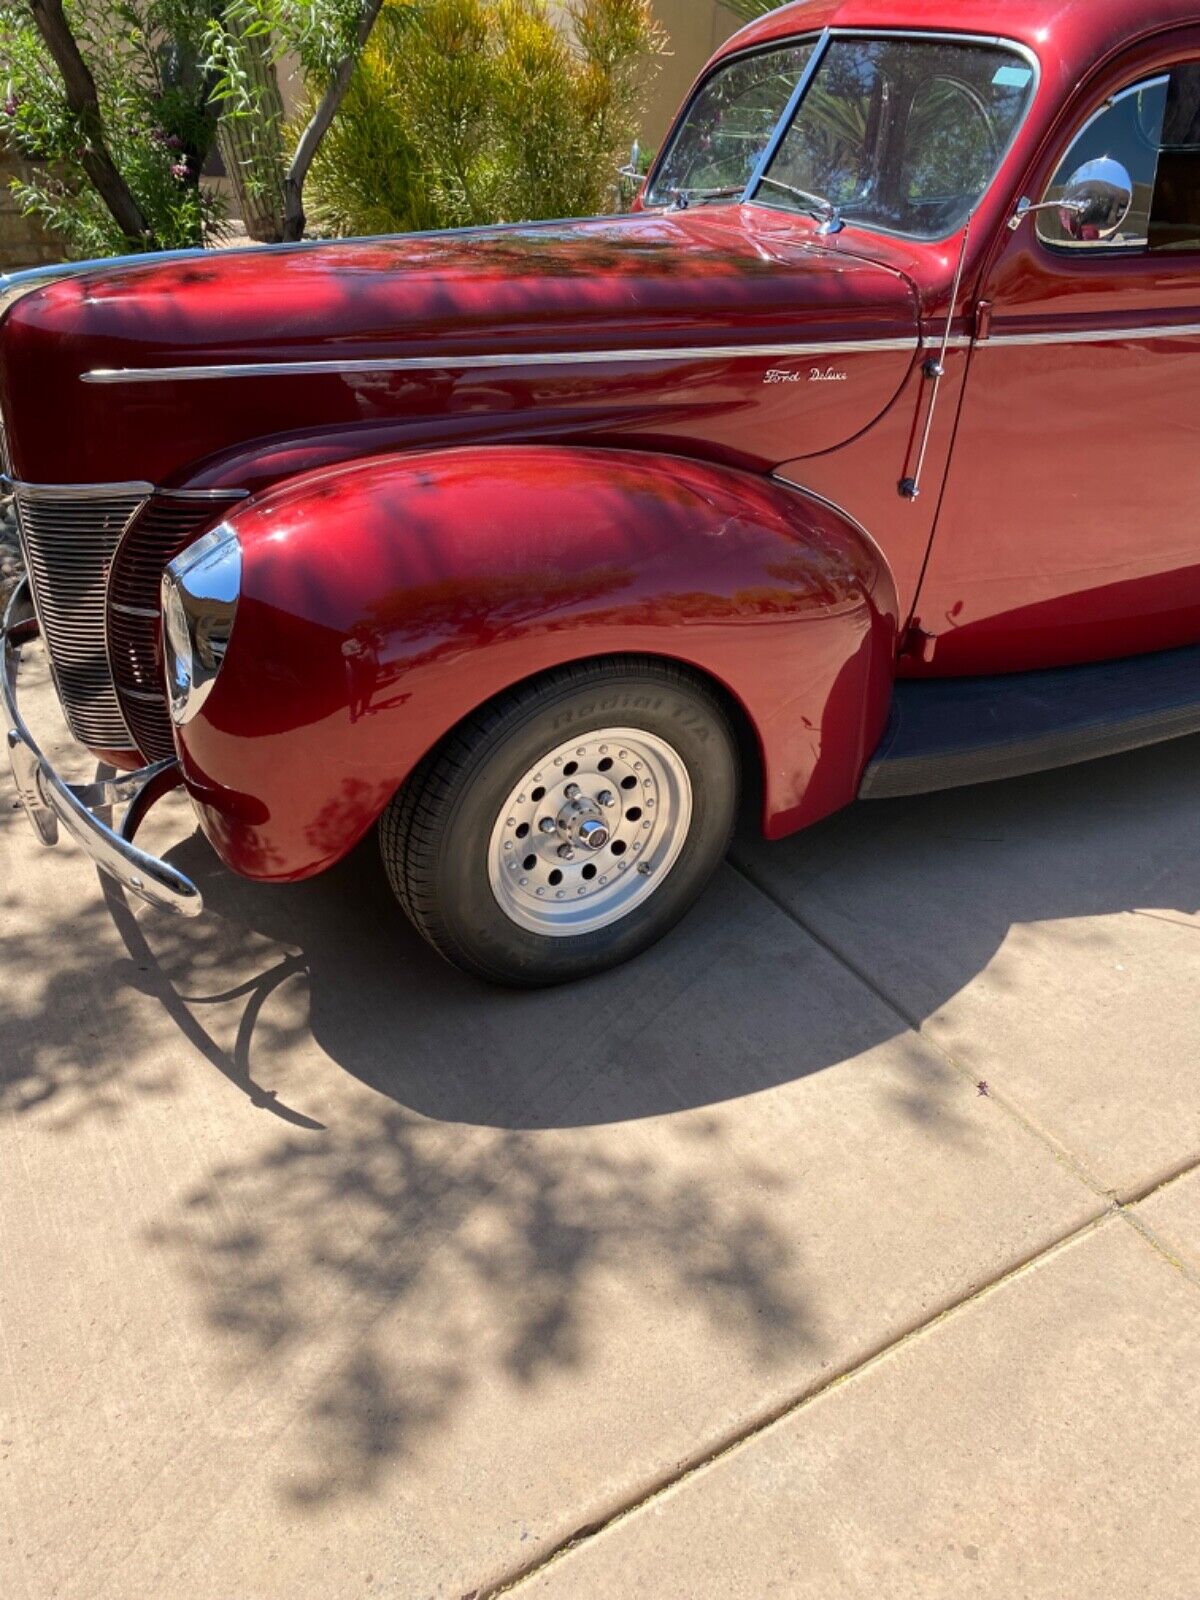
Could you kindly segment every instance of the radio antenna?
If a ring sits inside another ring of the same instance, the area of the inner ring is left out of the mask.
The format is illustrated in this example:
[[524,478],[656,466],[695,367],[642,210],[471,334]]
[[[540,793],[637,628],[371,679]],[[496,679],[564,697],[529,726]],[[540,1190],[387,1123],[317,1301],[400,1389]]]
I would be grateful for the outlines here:
[[933,386],[914,473],[900,482],[900,494],[911,501],[918,498],[942,381],[945,375],[945,363],[964,270],[974,212],[969,212],[966,220],[941,343],[938,355],[927,357],[923,367],[926,377],[932,380]]

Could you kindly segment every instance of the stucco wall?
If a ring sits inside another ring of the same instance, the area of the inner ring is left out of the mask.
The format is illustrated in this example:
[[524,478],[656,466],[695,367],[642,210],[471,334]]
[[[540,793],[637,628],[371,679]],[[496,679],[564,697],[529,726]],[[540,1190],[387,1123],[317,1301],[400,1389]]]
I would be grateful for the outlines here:
[[644,143],[649,148],[657,148],[694,80],[714,50],[744,23],[717,0],[655,0],[655,13],[670,37],[671,55],[661,62],[661,69],[651,91],[644,126]]
[[[690,86],[713,51],[744,23],[719,0],[653,0],[655,15],[668,34],[670,54],[660,61],[647,95],[647,110],[643,121],[642,144],[645,149],[657,149]],[[562,14],[566,8],[566,0],[550,0],[551,8]]]
[[28,169],[0,143],[0,272],[63,260],[63,250],[37,219],[23,216],[9,187],[14,178],[24,177]]

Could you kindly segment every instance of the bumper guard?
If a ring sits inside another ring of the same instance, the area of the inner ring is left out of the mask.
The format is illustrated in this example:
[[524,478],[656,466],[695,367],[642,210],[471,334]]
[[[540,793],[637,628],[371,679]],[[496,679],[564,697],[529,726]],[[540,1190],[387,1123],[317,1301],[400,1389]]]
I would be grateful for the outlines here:
[[[155,801],[182,782],[177,760],[160,762],[136,771],[86,785],[66,783],[47,762],[21,717],[17,705],[17,677],[21,646],[39,634],[26,579],[22,579],[11,595],[0,624],[0,698],[13,774],[21,803],[43,846],[57,843],[60,823],[99,867],[132,894],[157,907],[189,918],[199,915],[204,907],[200,892],[191,881],[166,862],[143,851],[132,842],[136,830]],[[127,805],[123,819],[116,830],[98,816],[97,809]]]

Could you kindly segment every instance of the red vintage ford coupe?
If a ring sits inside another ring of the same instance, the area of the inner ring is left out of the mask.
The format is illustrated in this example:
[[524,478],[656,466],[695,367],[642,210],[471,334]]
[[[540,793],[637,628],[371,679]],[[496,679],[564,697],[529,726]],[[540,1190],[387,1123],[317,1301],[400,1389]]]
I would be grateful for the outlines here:
[[[74,265],[0,279],[0,441],[29,573],[4,619],[3,702],[18,793],[46,844],[62,825],[131,893],[188,916],[202,909],[194,884],[132,842],[149,804],[180,783],[227,867],[258,880],[295,880],[322,872],[377,826],[384,867],[407,914],[442,955],[489,980],[536,986],[594,972],[641,951],[684,914],[725,852],[743,784],[775,839],[848,804],[1072,763],[1200,729],[1200,5],[1187,0],[804,0],[744,29],[709,66],[685,105],[631,216],[564,223]],[[116,774],[88,786],[66,785],[39,751],[16,706],[19,648],[40,631],[71,732]]]

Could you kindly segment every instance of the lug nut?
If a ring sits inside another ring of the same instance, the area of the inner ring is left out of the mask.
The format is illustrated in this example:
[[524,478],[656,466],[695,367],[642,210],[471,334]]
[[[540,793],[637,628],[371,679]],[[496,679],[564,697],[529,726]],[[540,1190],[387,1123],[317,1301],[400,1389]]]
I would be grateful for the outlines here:
[[544,818],[538,823],[539,831],[543,834],[553,834],[556,830],[556,824],[551,818]]
[[573,800],[579,797],[581,793],[580,786],[575,783],[569,783],[564,790],[565,798],[569,800]]
[[559,848],[557,853],[560,859],[570,861],[574,859],[575,853],[573,848],[567,844],[563,844]]
[[599,805],[603,807],[609,807],[613,805],[615,800],[614,794],[608,790],[602,790],[596,797]]

